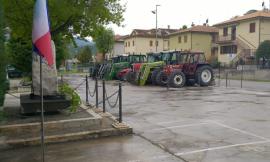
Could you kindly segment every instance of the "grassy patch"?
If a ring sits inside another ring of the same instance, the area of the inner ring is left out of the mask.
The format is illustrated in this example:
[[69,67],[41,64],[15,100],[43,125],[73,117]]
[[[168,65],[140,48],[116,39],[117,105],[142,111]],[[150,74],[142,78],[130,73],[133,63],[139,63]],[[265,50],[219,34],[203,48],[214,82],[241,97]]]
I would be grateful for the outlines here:
[[71,98],[71,104],[70,111],[72,112],[76,112],[78,108],[81,103],[81,101],[80,97],[73,88],[71,88],[68,84],[64,83],[60,85],[59,88],[60,93],[65,95]]

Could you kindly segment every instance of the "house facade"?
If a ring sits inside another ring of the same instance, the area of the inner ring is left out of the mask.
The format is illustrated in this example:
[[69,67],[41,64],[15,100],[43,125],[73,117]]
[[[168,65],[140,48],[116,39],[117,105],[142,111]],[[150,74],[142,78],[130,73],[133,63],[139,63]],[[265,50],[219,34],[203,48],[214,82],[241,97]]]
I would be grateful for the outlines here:
[[215,43],[218,33],[218,29],[214,27],[212,27],[205,25],[201,25],[203,26],[197,25],[199,26],[194,26],[190,28],[186,29],[182,29],[176,32],[169,34],[169,49],[172,50],[185,50],[200,51],[205,53],[206,58],[208,62],[212,62],[217,56],[218,50],[216,45],[215,47]]
[[111,53],[111,57],[120,55],[125,53],[125,41],[124,39],[128,36],[115,35],[114,42],[114,44],[113,49]]
[[247,63],[256,61],[255,52],[261,42],[265,40],[270,40],[270,11],[266,10],[261,11],[251,11],[247,13],[242,16],[238,16],[226,21],[213,25],[219,29],[219,34],[217,42],[218,46],[218,61],[225,65],[237,64],[241,59]]
[[[156,39],[156,30],[154,29],[147,30],[139,29],[134,29],[130,35],[124,39],[124,52],[127,54],[144,54],[152,52],[156,52],[156,47],[155,43]],[[168,34],[172,33],[178,30],[174,29],[158,29],[157,34],[157,43],[156,41],[157,47],[157,52],[165,51],[169,50],[169,41]]]

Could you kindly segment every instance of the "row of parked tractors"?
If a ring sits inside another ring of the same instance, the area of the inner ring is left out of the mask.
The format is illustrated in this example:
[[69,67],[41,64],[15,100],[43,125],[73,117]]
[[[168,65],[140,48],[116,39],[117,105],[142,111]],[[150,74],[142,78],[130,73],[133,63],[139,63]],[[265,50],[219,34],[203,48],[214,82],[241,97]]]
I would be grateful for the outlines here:
[[144,55],[137,55],[119,56],[115,57],[103,64],[96,65],[96,66],[92,72],[92,76],[102,78],[108,80],[113,80],[115,79],[127,81],[133,84],[142,86],[146,84],[150,84],[180,88],[186,85],[191,86],[197,84],[201,86],[208,86],[212,84],[214,80],[213,69],[206,61],[204,53],[200,52],[182,51],[169,51],[171,52],[151,53]]

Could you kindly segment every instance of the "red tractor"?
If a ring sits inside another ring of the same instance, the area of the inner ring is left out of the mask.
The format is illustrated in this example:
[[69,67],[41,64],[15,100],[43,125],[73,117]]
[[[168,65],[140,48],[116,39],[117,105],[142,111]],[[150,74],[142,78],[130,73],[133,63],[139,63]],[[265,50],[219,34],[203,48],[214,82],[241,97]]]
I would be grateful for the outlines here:
[[168,85],[171,87],[180,88],[186,85],[192,86],[196,83],[201,86],[207,86],[211,85],[214,80],[213,70],[211,66],[206,62],[205,56],[203,52],[178,51],[172,51],[174,52],[170,52],[170,57],[167,62],[165,67],[160,71],[156,77],[156,82],[160,85]]

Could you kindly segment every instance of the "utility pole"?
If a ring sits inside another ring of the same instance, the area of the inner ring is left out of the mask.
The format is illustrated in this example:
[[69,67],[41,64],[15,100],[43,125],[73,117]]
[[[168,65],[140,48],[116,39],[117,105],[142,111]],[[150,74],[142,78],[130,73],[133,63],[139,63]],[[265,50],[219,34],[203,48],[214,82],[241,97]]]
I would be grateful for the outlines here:
[[156,7],[155,11],[152,11],[152,13],[156,15],[156,26],[155,39],[155,45],[156,51],[157,53],[157,49],[158,43],[157,45],[158,37],[158,7],[161,5],[156,5]]

